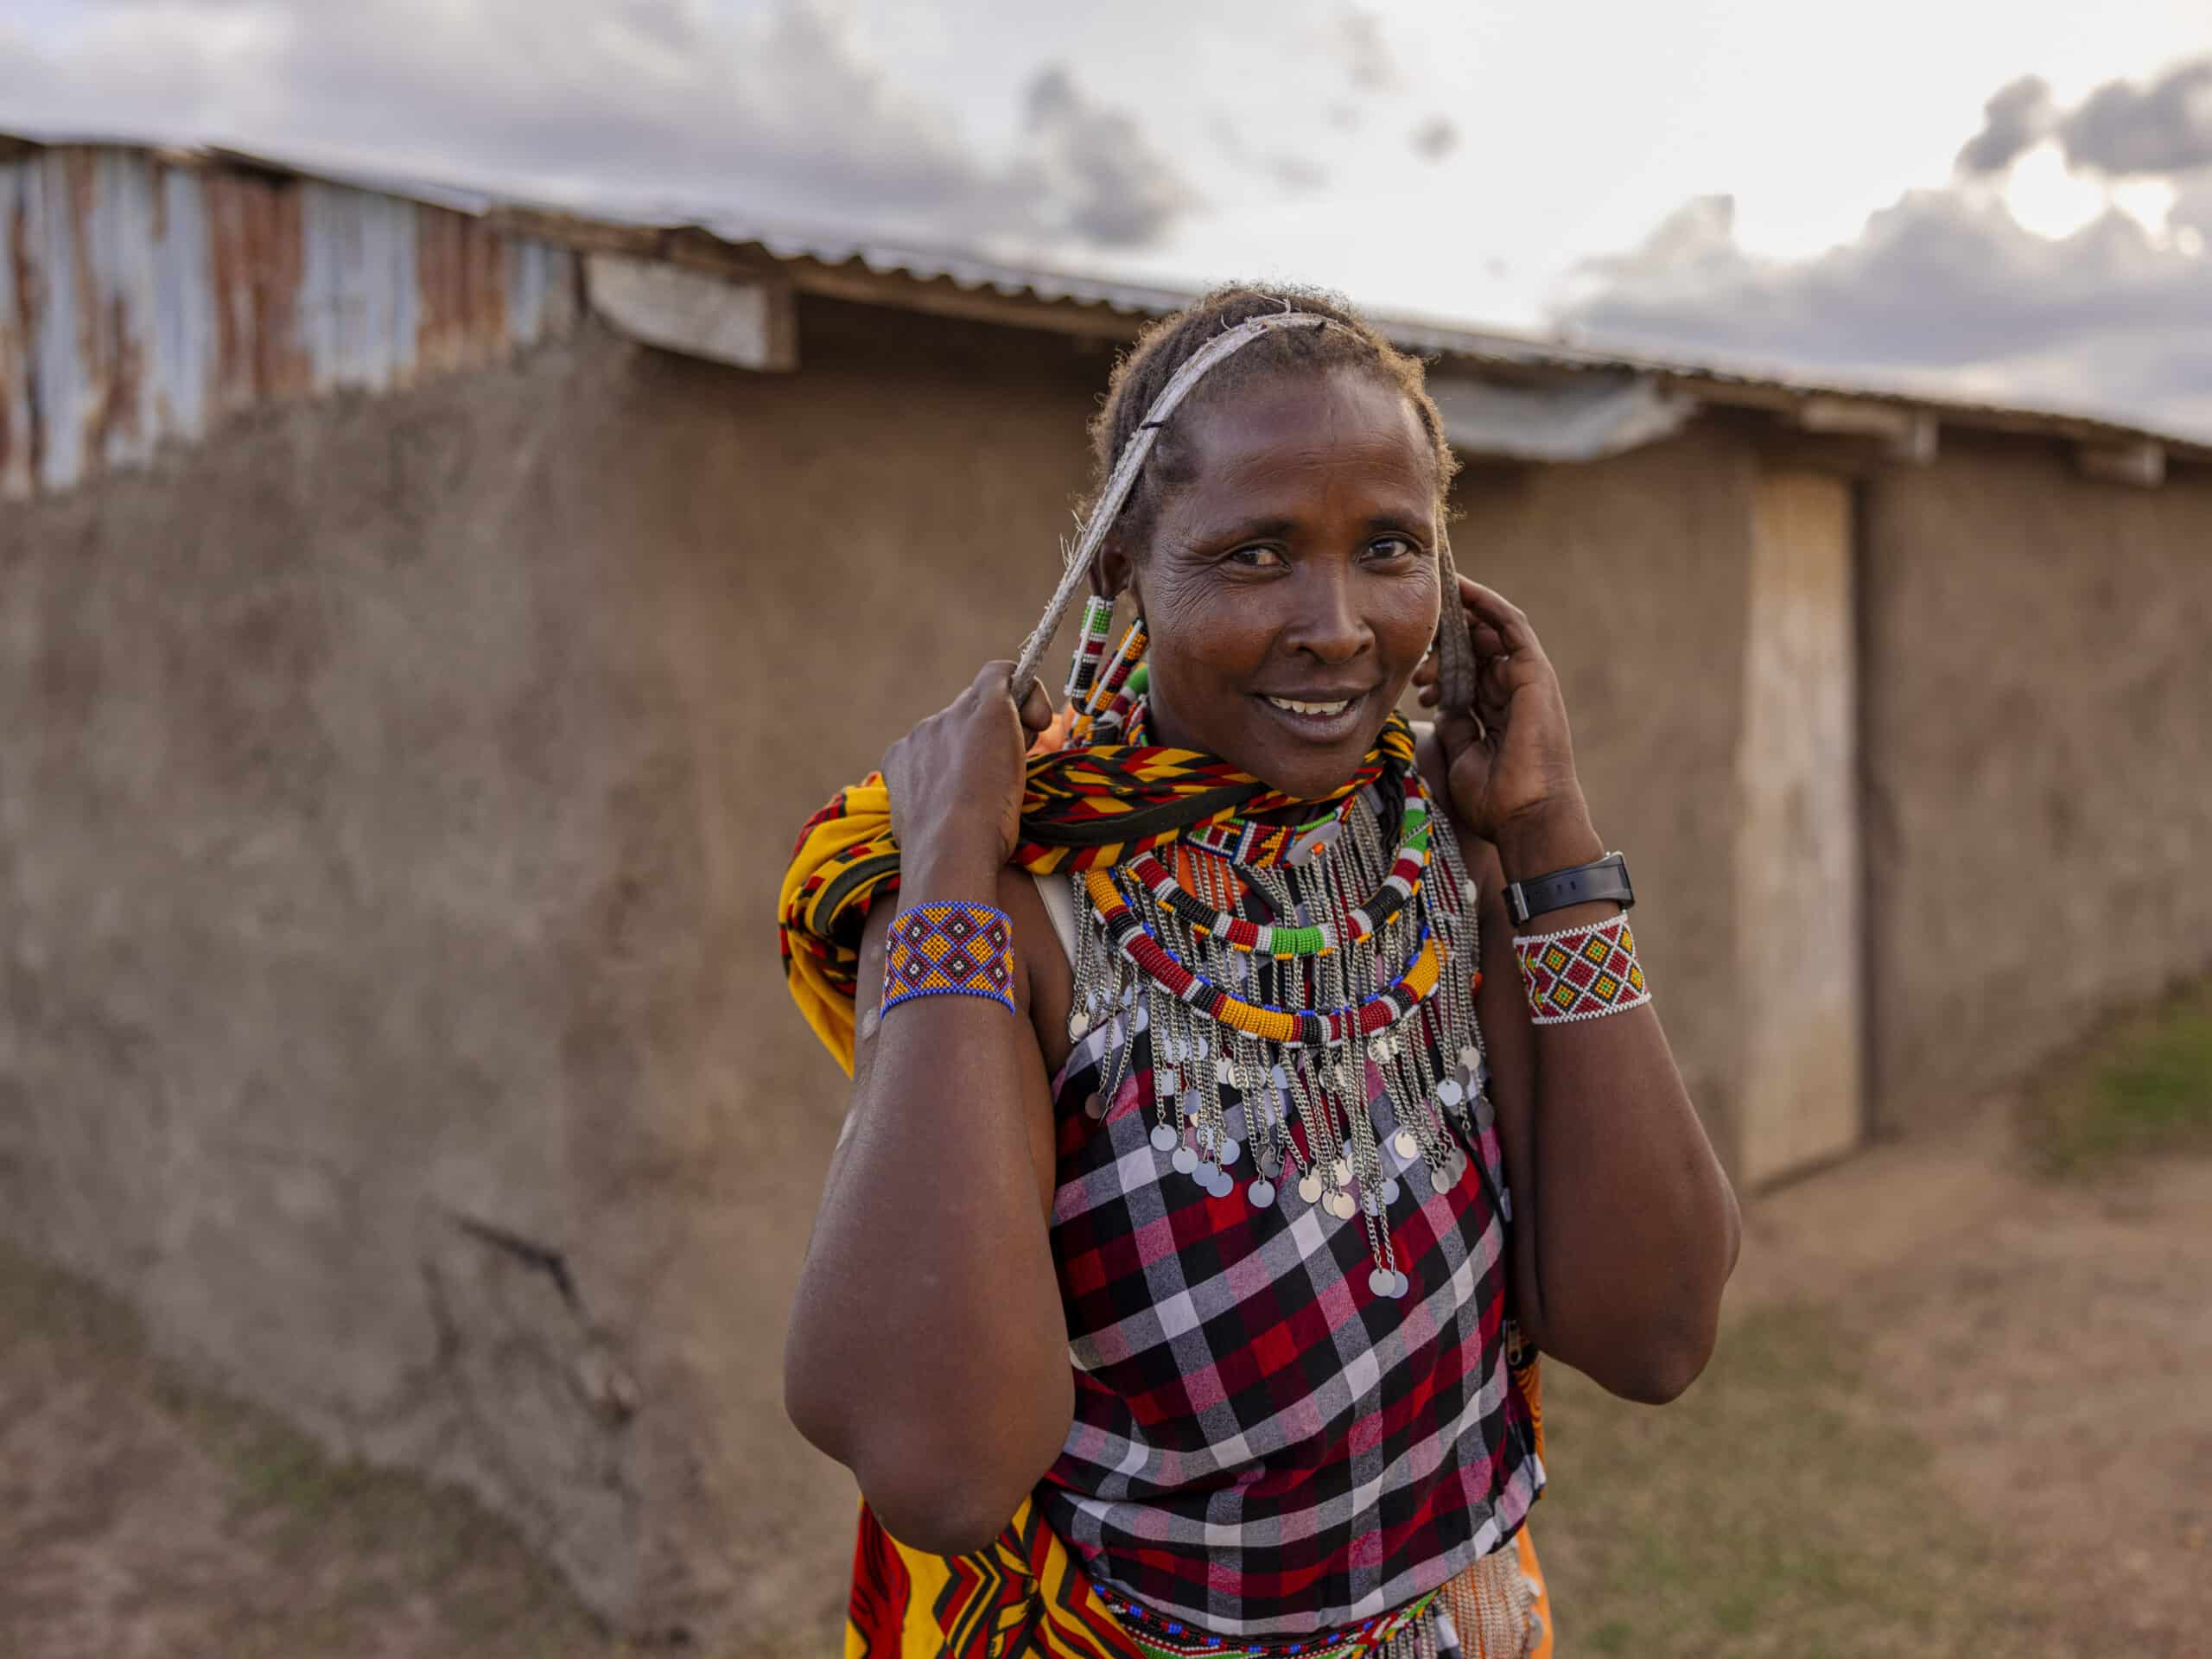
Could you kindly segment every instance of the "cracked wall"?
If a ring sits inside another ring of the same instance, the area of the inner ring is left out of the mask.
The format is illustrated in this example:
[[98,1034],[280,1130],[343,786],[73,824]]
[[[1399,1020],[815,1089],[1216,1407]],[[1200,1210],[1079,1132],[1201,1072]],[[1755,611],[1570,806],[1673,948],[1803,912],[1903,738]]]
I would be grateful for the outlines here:
[[757,378],[636,349],[594,329],[465,379],[251,416],[145,470],[0,514],[0,1229],[118,1291],[145,1313],[158,1342],[350,1451],[461,1481],[516,1518],[601,1610],[632,1630],[828,1633],[842,1602],[854,1503],[849,1478],[798,1440],[780,1410],[781,1329],[844,1088],[790,1007],[774,953],[773,887],[799,818],[1033,621],[1084,466],[1082,420],[1107,358],[1052,335],[944,326],[825,305],[810,314],[807,372]]

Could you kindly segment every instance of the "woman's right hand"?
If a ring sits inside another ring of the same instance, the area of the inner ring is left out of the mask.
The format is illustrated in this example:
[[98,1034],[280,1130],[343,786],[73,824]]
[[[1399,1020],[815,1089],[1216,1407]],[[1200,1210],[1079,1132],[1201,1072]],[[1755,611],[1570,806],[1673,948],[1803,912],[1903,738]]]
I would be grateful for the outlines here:
[[1052,719],[1052,702],[1041,682],[1033,684],[1018,714],[1010,698],[1011,661],[988,663],[951,705],[920,722],[887,752],[881,768],[889,796],[893,832],[900,849],[912,860],[987,860],[994,872],[1009,863],[1017,843],[1028,744]]

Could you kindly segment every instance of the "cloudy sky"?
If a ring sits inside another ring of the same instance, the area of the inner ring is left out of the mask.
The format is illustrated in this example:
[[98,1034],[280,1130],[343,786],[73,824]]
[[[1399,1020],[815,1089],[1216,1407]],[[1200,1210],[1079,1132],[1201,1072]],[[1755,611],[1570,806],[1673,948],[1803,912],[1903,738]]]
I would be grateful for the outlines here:
[[2212,433],[2212,0],[1859,0],[1850,8],[1730,0],[1131,0],[1081,7],[976,0],[5,0],[0,6],[0,126],[229,143],[300,158],[625,209],[709,213],[748,224],[973,249],[1062,267],[1185,283],[1254,275],[1321,282],[1368,305],[1716,361],[2113,413],[2152,424]]

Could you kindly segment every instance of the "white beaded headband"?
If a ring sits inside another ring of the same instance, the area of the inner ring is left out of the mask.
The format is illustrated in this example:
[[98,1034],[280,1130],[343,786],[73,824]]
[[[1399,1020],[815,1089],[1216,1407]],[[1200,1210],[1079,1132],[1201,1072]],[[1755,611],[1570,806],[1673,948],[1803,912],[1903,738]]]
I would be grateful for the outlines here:
[[[1018,707],[1033,683],[1043,652],[1087,578],[1094,561],[1165,424],[1198,382],[1213,367],[1261,335],[1291,327],[1350,329],[1337,318],[1287,309],[1255,317],[1222,333],[1185,362],[1156,398],[1117,460],[1105,486],[1086,517],[1061,578],[1040,620],[1022,645],[1011,679],[1012,697]],[[1444,594],[1437,647],[1441,709],[1469,708],[1474,696],[1474,656],[1467,628],[1449,625],[1460,612],[1456,576],[1448,539],[1440,527],[1439,561]]]

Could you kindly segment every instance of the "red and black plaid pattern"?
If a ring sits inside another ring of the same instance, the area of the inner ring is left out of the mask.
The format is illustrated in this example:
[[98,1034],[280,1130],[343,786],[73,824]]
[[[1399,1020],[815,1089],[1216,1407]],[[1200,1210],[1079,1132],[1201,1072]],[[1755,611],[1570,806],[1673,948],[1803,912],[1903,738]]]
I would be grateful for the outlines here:
[[[1369,1243],[1358,1220],[1339,1221],[1283,1183],[1279,1205],[1254,1207],[1242,1182],[1220,1199],[1176,1172],[1147,1140],[1152,1076],[1140,1001],[1134,1065],[1099,1122],[1085,1112],[1118,1020],[1080,1041],[1056,1090],[1060,1164],[1051,1230],[1077,1370],[1076,1419],[1063,1452],[1036,1494],[1048,1518],[1095,1580],[1163,1614],[1223,1637],[1303,1634],[1376,1616],[1432,1589],[1516,1533],[1544,1480],[1527,1408],[1509,1382],[1503,1334],[1506,1269],[1501,1157],[1495,1131],[1485,1125],[1459,1186],[1440,1194],[1384,1140],[1386,1167],[1402,1187],[1387,1218],[1410,1293],[1400,1301],[1370,1291]],[[1239,1103],[1230,1106],[1231,1133],[1249,1145]]]

